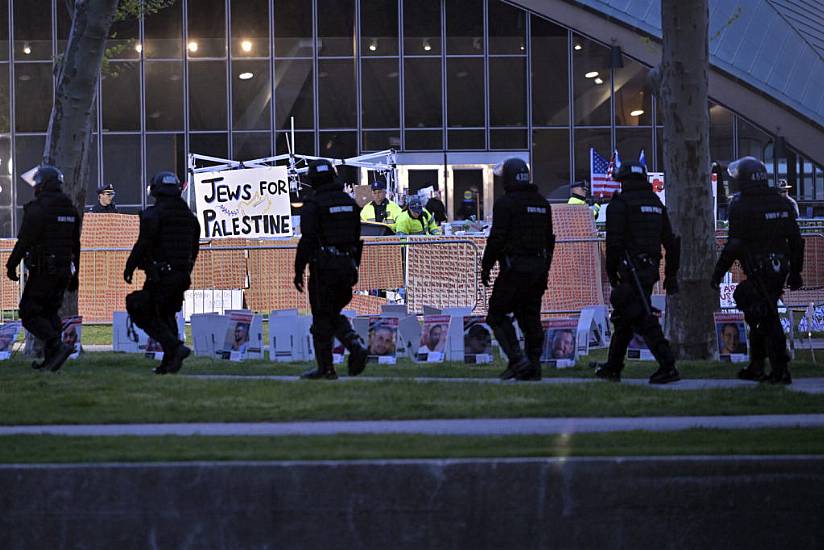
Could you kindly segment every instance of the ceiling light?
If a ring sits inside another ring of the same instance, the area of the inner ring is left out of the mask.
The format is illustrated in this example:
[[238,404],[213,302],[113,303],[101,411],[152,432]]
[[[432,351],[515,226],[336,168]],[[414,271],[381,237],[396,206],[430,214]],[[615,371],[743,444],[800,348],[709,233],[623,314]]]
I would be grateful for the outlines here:
[[198,51],[198,43],[195,41],[191,41],[190,43],[189,41],[188,47],[189,51],[194,53]]
[[644,110],[642,109],[638,109],[630,112],[630,116],[637,117],[639,117],[644,114]]
[[389,73],[388,72],[387,77],[391,79],[398,78],[399,76],[399,72],[395,71],[393,71]]
[[423,47],[424,51],[431,51],[432,48],[428,40],[424,39],[423,42]]
[[377,40],[375,40],[373,39],[370,43],[368,47],[369,50],[373,52],[377,50]]
[[248,80],[253,78],[254,74],[251,72],[243,72],[238,75],[239,80]]
[[520,46],[520,50],[523,51],[525,50],[525,47],[522,43]]
[[23,53],[27,55],[30,55],[32,51],[30,46],[28,42],[25,42],[24,45],[23,49]]
[[19,80],[25,82],[29,81],[31,80],[31,76],[28,74],[20,74],[18,77]]
[[241,43],[241,47],[242,51],[247,52],[251,52],[252,48],[252,44],[251,41],[247,40],[243,40]]
[[574,46],[574,50],[576,51],[580,51],[582,49],[582,45],[580,44],[575,44]]
[[600,74],[596,71],[592,71],[585,74],[585,78],[594,78],[598,76]]
[[141,53],[143,49],[142,44],[138,43],[136,44],[135,44],[134,48],[136,52]]
[[603,84],[603,80],[599,77],[600,78],[595,78],[594,82],[599,85],[602,84]]

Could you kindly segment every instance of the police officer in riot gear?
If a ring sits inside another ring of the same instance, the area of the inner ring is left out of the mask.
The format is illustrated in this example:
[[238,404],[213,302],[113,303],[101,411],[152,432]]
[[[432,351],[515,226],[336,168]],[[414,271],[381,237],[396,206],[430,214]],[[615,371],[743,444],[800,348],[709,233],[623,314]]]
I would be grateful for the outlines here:
[[22,225],[14,248],[6,264],[8,277],[14,281],[19,280],[16,269],[21,260],[25,262],[29,274],[19,306],[20,317],[25,328],[44,343],[45,360],[41,363],[34,363],[33,367],[57,371],[75,349],[61,342],[62,322],[58,314],[66,290],[77,291],[79,278],[80,236],[80,217],[70,198],[62,192],[63,173],[52,165],[41,165],[33,176],[35,199],[25,205]]
[[[541,380],[540,358],[543,348],[544,334],[540,319],[542,296],[547,287],[547,279],[555,244],[551,206],[530,181],[529,167],[522,159],[510,158],[495,167],[496,185],[502,184],[506,193],[495,201],[493,212],[493,223],[482,260],[482,283],[489,287],[491,271],[497,261],[499,269],[489,304],[487,320],[509,361],[508,366],[500,375],[500,379]],[[516,318],[525,338],[525,355],[518,342],[510,314]]]
[[680,258],[680,240],[673,233],[666,208],[653,191],[644,166],[635,160],[622,163],[614,176],[622,185],[622,191],[612,197],[606,216],[606,269],[612,290],[610,299],[613,307],[611,319],[614,324],[614,333],[611,339],[607,362],[596,368],[596,376],[613,381],[619,381],[627,348],[635,333],[641,334],[660,367],[648,380],[653,384],[663,384],[678,381],[681,377],[675,366],[675,359],[650,302],[653,285],[658,281],[662,243],[666,251],[666,259],[664,289],[670,294],[678,293],[677,274]]
[[173,172],[160,172],[151,179],[150,195],[155,198],[155,204],[140,212],[140,233],[125,266],[124,280],[131,285],[134,271],[139,268],[146,273],[146,280],[142,290],[130,293],[126,299],[126,307],[132,321],[163,346],[164,355],[161,364],[153,371],[157,374],[177,373],[180,369],[183,361],[191,352],[179,339],[175,316],[182,306],[185,292],[191,285],[191,275],[199,250],[200,225],[188,205],[181,197],[182,185]]
[[[792,380],[788,368],[789,356],[786,350],[786,341],[777,310],[777,303],[786,283],[792,291],[801,288],[804,250],[804,242],[801,236],[793,206],[768,185],[768,176],[765,164],[753,157],[744,157],[729,165],[728,173],[737,185],[739,191],[729,202],[729,236],[717,262],[711,281],[712,287],[717,290],[724,275],[737,259],[748,279],[738,284],[733,296],[737,306],[744,314],[750,328],[751,362],[737,374],[742,379],[763,381],[775,384],[790,384]],[[766,376],[764,360],[769,357],[772,372]]]
[[294,285],[299,292],[304,291],[303,272],[309,264],[309,297],[314,321],[311,328],[318,367],[302,374],[304,379],[337,379],[333,364],[333,338],[337,338],[349,350],[348,371],[350,376],[357,376],[364,370],[368,353],[360,338],[341,311],[352,299],[352,288],[357,282],[362,246],[360,239],[360,210],[356,202],[344,192],[333,165],[327,160],[311,161],[308,170],[308,180],[315,193],[304,202],[301,224],[301,236],[296,254]]

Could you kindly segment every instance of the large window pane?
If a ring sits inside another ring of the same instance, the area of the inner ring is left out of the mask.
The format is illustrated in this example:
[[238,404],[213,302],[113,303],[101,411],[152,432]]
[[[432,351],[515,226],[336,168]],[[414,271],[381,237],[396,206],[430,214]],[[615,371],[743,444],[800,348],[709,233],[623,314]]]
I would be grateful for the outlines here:
[[363,104],[362,123],[364,128],[395,128],[400,126],[399,101],[399,86],[398,59],[363,59],[361,68],[362,82],[362,100]]
[[405,124],[407,128],[433,128],[442,126],[441,77],[441,66],[440,59],[414,58],[405,60]]
[[269,57],[269,23],[268,0],[231,0],[232,55],[236,57]]
[[500,0],[489,0],[488,15],[489,41],[489,54],[518,54],[525,53],[526,27],[526,12]]
[[32,187],[22,179],[19,175],[41,164],[45,142],[45,136],[41,135],[35,136],[17,136],[15,139],[15,158],[14,167],[17,175],[16,186],[16,206],[21,207],[26,203],[32,200],[34,196]]
[[491,149],[496,150],[509,150],[528,149],[527,140],[527,130],[505,130],[492,130],[490,139],[491,145]]
[[533,126],[553,126],[557,125],[568,126],[569,122],[568,78],[568,49],[567,30],[541,18],[532,16],[532,92]]
[[145,63],[146,107],[146,130],[183,130],[183,67],[181,62],[170,61]]
[[56,2],[57,16],[56,21],[57,43],[57,48],[58,54],[62,54],[66,50],[68,39],[70,33],[72,21],[72,13],[68,10],[73,9],[73,3],[65,2]]
[[16,85],[15,108],[15,127],[17,132],[46,132],[53,98],[52,63],[14,63]]
[[411,151],[418,150],[443,150],[444,146],[443,141],[443,132],[439,130],[435,131],[419,131],[409,131],[405,132],[405,150]]
[[225,0],[198,0],[188,4],[188,40],[187,49],[189,58],[206,57],[226,57]]
[[533,130],[533,155],[532,159],[533,181],[544,196],[551,200],[566,200],[569,196],[570,169],[569,162],[569,131],[565,129],[553,129],[549,130]]
[[146,16],[144,20],[144,32],[145,42],[143,46],[143,55],[148,58],[162,58],[173,59],[182,57],[183,47],[182,12],[182,2],[178,1],[152,15]]
[[710,152],[711,160],[717,161],[726,166],[733,158],[733,117],[732,112],[719,105],[711,104],[709,109],[710,125],[709,136],[710,134]]
[[[315,151],[314,132],[306,131],[295,132],[294,153],[305,155],[315,155]],[[278,132],[276,139],[276,154],[281,154],[290,153],[287,145],[287,135],[291,141],[291,134],[287,132]]]
[[318,36],[318,56],[354,56],[354,31],[355,11],[354,0],[317,0],[317,10],[318,18],[317,22]]
[[644,126],[652,124],[651,96],[644,89],[644,83],[648,69],[640,64],[624,57],[624,68],[615,68],[614,73],[615,107],[616,125],[629,126]]
[[[342,159],[352,157],[358,155],[357,146],[357,134],[354,132],[320,132],[319,137],[320,149],[319,156]],[[347,166],[338,166],[337,169],[341,182],[345,184],[358,184],[358,171],[357,167]]]
[[397,150],[401,147],[400,132],[398,129],[389,131],[364,131],[362,134],[362,152],[380,151],[392,148]]
[[194,61],[189,63],[189,124],[191,130],[227,130],[226,61]]
[[22,1],[18,0],[13,2],[13,15],[14,51],[15,59],[22,61],[41,60],[52,60],[51,29],[52,17],[50,1]]
[[[98,133],[93,133],[90,137],[90,142],[87,159],[87,173],[85,177],[86,198],[85,203],[91,205],[95,204],[97,199],[97,189],[99,182],[98,151]],[[116,181],[112,183],[116,186]]]
[[739,150],[738,157],[753,156],[761,160],[765,159],[765,150],[768,144],[772,142],[771,136],[740,118],[738,120],[738,132]]
[[295,128],[314,128],[313,91],[312,62],[308,60],[278,60],[275,64],[276,88],[276,129],[288,129],[290,124],[290,117],[295,117]]
[[114,62],[109,62],[109,69],[102,77],[102,83],[103,131],[140,131],[140,104],[136,97],[140,86],[140,65],[136,62],[130,61]]
[[447,115],[449,127],[481,127],[485,126],[484,99],[484,73],[483,58],[447,58]]
[[275,56],[280,57],[311,57],[313,49],[312,14],[312,0],[292,0],[288,2],[278,1],[274,2],[275,18]]
[[9,52],[8,11],[8,0],[0,0],[0,60],[9,60]]
[[409,55],[441,55],[441,17],[440,2],[435,1],[417,2],[407,0],[403,2],[404,18],[404,54]]
[[590,148],[594,147],[597,153],[608,159],[612,156],[611,146],[610,129],[589,129],[575,128],[575,172],[572,180],[582,180],[591,181],[590,164]]
[[483,0],[446,0],[446,30],[447,54],[483,54]]
[[233,63],[233,129],[269,129],[272,88],[270,84],[269,69],[269,61],[243,60],[238,60]]
[[610,84],[609,49],[575,34],[573,38],[573,86],[575,117],[576,124],[585,125],[610,125]]
[[652,143],[652,128],[616,128],[616,146],[618,150],[622,161],[635,160],[639,160],[641,151],[643,150],[648,163],[648,167],[651,171]]
[[396,55],[398,51],[398,0],[361,0],[360,12],[361,16],[361,54],[365,56],[376,55]]
[[[153,175],[161,171],[174,171],[182,181],[189,177],[186,171],[185,158],[185,148],[184,135],[179,133],[171,134],[147,134],[146,139],[146,162],[147,174],[145,179],[147,183]],[[143,184],[144,189],[148,186]]]
[[125,205],[138,205],[142,203],[143,189],[145,185],[146,178],[142,177],[141,170],[141,141],[139,135],[103,135],[103,181],[110,182],[116,187],[118,204]]
[[490,122],[492,126],[526,126],[526,63],[524,58],[491,58],[489,62],[490,78]]
[[485,140],[485,134],[483,130],[449,130],[447,134],[449,150],[481,150],[486,149]]
[[233,135],[233,158],[240,161],[251,160],[273,156],[269,132],[235,132]]
[[321,128],[353,128],[357,126],[356,115],[355,82],[355,69],[353,60],[324,60],[318,62],[318,85],[319,121]]
[[11,141],[9,137],[0,137],[0,207],[7,208],[12,206],[12,189],[11,187],[13,163],[11,157]]
[[[2,63],[0,66],[0,133],[6,133],[10,132],[10,104],[9,71],[9,63]],[[2,168],[0,168],[0,174],[2,174]]]
[[190,133],[189,140],[190,153],[221,158],[228,158],[228,138],[226,133]]

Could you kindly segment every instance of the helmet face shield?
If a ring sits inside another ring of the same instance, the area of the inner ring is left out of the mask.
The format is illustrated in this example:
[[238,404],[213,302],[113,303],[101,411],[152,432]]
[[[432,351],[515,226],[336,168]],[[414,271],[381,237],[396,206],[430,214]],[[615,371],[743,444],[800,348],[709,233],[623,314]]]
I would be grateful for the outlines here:
[[728,175],[740,185],[755,184],[767,184],[769,177],[766,167],[763,162],[751,156],[747,156],[730,163],[727,169]]

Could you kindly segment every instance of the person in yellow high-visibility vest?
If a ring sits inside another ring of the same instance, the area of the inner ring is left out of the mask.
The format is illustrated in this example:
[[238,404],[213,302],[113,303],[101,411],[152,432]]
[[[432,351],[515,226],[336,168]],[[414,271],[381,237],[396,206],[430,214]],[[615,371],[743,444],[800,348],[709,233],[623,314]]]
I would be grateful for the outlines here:
[[440,235],[441,231],[434,219],[433,215],[423,208],[421,200],[418,196],[413,196],[409,198],[406,211],[402,212],[397,221],[395,228],[395,232],[399,235]]
[[386,193],[387,187],[386,181],[377,178],[371,185],[372,195],[373,200],[369,202],[362,208],[360,216],[362,221],[383,223],[393,228],[402,211],[399,205],[392,201],[387,199]]
[[[588,186],[586,181],[575,181],[571,188],[571,194],[567,204],[588,206],[590,204],[587,200]],[[593,215],[596,219],[601,206],[597,202],[592,204],[591,208],[593,211]]]

